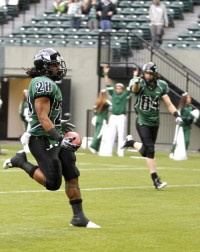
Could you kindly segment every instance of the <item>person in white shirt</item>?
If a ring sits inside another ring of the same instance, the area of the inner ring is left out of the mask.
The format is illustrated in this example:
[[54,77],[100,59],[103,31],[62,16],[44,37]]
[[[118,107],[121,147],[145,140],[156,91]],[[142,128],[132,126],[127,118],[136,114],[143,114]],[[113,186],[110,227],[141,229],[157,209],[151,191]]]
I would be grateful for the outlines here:
[[150,6],[149,10],[149,14],[151,29],[151,34],[152,44],[153,46],[158,47],[162,44],[162,38],[164,34],[164,27],[168,27],[168,21],[167,10],[165,4],[160,2],[160,0],[155,0],[151,1],[153,2]]

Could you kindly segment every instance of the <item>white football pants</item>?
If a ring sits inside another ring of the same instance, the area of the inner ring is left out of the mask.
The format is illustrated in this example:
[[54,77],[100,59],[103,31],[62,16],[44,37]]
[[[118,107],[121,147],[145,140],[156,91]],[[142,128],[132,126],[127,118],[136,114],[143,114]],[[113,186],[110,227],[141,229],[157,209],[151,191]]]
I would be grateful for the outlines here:
[[122,114],[123,115],[112,115],[114,114],[110,115],[108,126],[109,126],[109,135],[107,151],[109,155],[112,155],[112,151],[114,147],[115,140],[117,137],[117,152],[118,156],[124,156],[124,149],[121,149],[124,143],[124,141],[126,130],[126,115]]

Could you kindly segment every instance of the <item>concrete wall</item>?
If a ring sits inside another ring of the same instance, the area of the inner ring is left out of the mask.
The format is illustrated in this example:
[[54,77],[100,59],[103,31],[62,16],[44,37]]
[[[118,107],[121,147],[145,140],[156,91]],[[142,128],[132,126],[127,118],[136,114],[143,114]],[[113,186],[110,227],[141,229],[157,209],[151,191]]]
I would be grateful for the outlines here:
[[169,49],[165,49],[166,52],[170,54],[175,58],[177,59],[184,65],[190,69],[198,75],[200,75],[200,67],[199,63],[200,55],[200,50],[183,50],[181,49],[177,50]]
[[[68,78],[71,78],[71,107],[72,121],[76,126],[76,130],[83,136],[85,136],[86,128],[86,113],[87,109],[92,109],[94,103],[97,95],[97,91],[98,77],[96,73],[96,67],[97,51],[96,49],[78,48],[56,48],[61,54],[65,60],[67,65],[68,71]],[[17,51],[15,47],[5,47],[5,66],[4,74],[7,75],[22,76],[22,75],[26,76],[25,72],[21,67],[27,68],[33,66],[33,57],[38,51],[42,49],[41,47],[34,48],[26,47],[17,47]],[[9,95],[11,99],[9,97],[9,116],[8,137],[18,137],[22,133],[22,129],[20,125],[14,128],[11,122],[13,119],[15,122],[20,124],[20,120],[17,120],[18,112],[18,105],[21,98],[21,93],[24,88],[18,81],[14,85],[11,81]],[[14,116],[12,112],[13,108],[15,111]]]

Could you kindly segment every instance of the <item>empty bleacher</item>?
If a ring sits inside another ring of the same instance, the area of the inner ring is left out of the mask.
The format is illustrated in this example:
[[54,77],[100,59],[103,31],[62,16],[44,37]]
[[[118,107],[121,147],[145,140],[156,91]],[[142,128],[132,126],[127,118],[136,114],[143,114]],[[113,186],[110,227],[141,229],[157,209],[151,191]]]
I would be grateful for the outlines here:
[[[22,45],[31,46],[34,44],[42,45],[50,44],[54,46],[66,46],[97,47],[98,35],[103,31],[100,29],[90,31],[87,26],[88,18],[86,15],[82,15],[81,19],[81,28],[77,30],[71,28],[70,17],[64,13],[60,15],[56,14],[49,7],[47,10],[33,18],[22,26],[12,31],[5,39],[1,39],[0,44],[5,45],[12,45],[12,42]],[[115,32],[113,33],[123,32],[137,35],[150,42],[151,38],[148,10],[153,1],[118,0],[117,6],[117,14],[113,15],[112,18],[113,29],[105,32]],[[179,21],[183,22],[185,18],[184,15],[188,13],[193,13],[195,4],[200,4],[200,1],[185,0],[181,1],[171,0],[166,1],[162,1],[166,4],[169,21],[169,26],[174,29],[175,23]],[[18,2],[17,7],[19,12],[28,9],[31,3],[40,2],[40,0],[9,0],[12,1]],[[188,36],[187,40],[189,41],[189,37],[192,37],[192,41],[197,39],[198,31],[188,31]],[[141,48],[137,41],[136,37],[133,43],[132,41],[130,45],[134,48]],[[176,48],[181,48],[180,37],[177,40],[177,44]],[[163,48],[168,47],[169,44],[167,40],[164,44]],[[195,29],[197,29],[199,25],[195,24]],[[190,36],[192,32],[194,36]],[[48,41],[50,37],[52,41]],[[70,36],[77,36],[73,38]],[[86,36],[81,38],[80,36]],[[8,11],[8,4],[7,9]]]

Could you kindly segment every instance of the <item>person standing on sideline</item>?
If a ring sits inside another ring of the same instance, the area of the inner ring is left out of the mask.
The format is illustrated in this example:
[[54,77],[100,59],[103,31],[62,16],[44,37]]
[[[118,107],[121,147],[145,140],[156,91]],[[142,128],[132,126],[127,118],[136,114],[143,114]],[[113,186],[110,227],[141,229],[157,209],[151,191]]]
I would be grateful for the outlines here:
[[115,84],[115,88],[110,85],[110,79],[108,75],[109,73],[110,68],[108,66],[104,66],[103,69],[104,80],[106,85],[106,89],[111,97],[112,99],[112,111],[109,120],[108,124],[109,128],[109,135],[110,139],[108,140],[107,153],[108,156],[112,156],[112,152],[113,150],[116,137],[118,137],[118,141],[117,154],[120,158],[124,156],[124,151],[121,147],[123,144],[125,136],[126,130],[126,107],[128,100],[131,96],[131,92],[129,88],[125,89],[124,84],[120,83]]
[[65,192],[69,200],[73,213],[73,217],[70,223],[70,226],[77,226],[91,228],[100,228],[100,227],[88,219],[85,215],[82,208],[82,201],[78,178],[80,174],[76,164],[76,157],[75,152],[79,147],[79,145],[71,143],[74,138],[63,137],[66,132],[62,132],[61,117],[61,109],[62,95],[60,90],[55,81],[61,81],[66,75],[67,70],[65,62],[58,51],[51,48],[45,48],[36,54],[33,61],[34,67],[27,69],[27,73],[32,79],[29,86],[28,98],[30,119],[31,126],[29,131],[24,133],[21,139],[22,144],[28,144],[31,153],[37,161],[37,165],[32,164],[27,160],[26,153],[22,151],[17,152],[16,155],[4,162],[3,168],[7,168],[18,167],[25,171],[29,176],[48,190],[54,191],[59,189],[61,185],[63,175],[65,182]]
[[97,118],[96,121],[95,130],[92,142],[90,146],[90,151],[94,154],[98,152],[99,152],[101,141],[102,137],[101,132],[103,124],[107,122],[108,118],[108,113],[110,105],[111,107],[111,103],[109,100],[109,96],[106,90],[101,90],[99,93],[98,97],[94,106],[94,111]]
[[[7,153],[3,151],[2,150],[0,145],[0,155],[6,155]],[[0,109],[1,109],[3,102],[1,98],[0,99]]]
[[159,47],[162,43],[162,38],[164,34],[164,27],[168,27],[168,19],[167,12],[165,4],[160,2],[160,0],[153,0],[153,2],[150,6],[149,11],[150,22],[151,32],[152,45],[156,47]]
[[169,112],[175,116],[175,120],[177,124],[181,124],[182,120],[177,110],[171,101],[168,95],[169,90],[168,85],[165,81],[161,80],[158,75],[157,66],[152,62],[148,62],[142,67],[143,76],[142,78],[138,77],[134,77],[130,82],[129,86],[132,91],[136,95],[137,99],[135,105],[135,111],[138,116],[136,122],[136,128],[141,140],[141,142],[134,141],[131,135],[127,136],[123,147],[129,148],[127,147],[135,148],[144,157],[146,157],[147,166],[150,172],[153,183],[156,189],[160,189],[166,186],[168,182],[162,182],[158,176],[157,171],[155,160],[155,144],[159,127],[159,114],[160,104],[161,100],[163,100]]
[[23,91],[23,98],[21,102],[20,101],[19,110],[19,114],[21,119],[23,123],[24,129],[24,131],[27,131],[28,124],[29,122],[28,107],[28,103],[27,99],[28,95],[28,91],[29,90],[25,89]]
[[180,99],[179,103],[177,108],[180,113],[180,115],[183,121],[181,125],[183,128],[184,137],[186,150],[188,149],[190,141],[190,136],[192,125],[194,118],[194,117],[191,113],[193,109],[193,107],[191,104],[191,97],[188,93],[184,93]]

